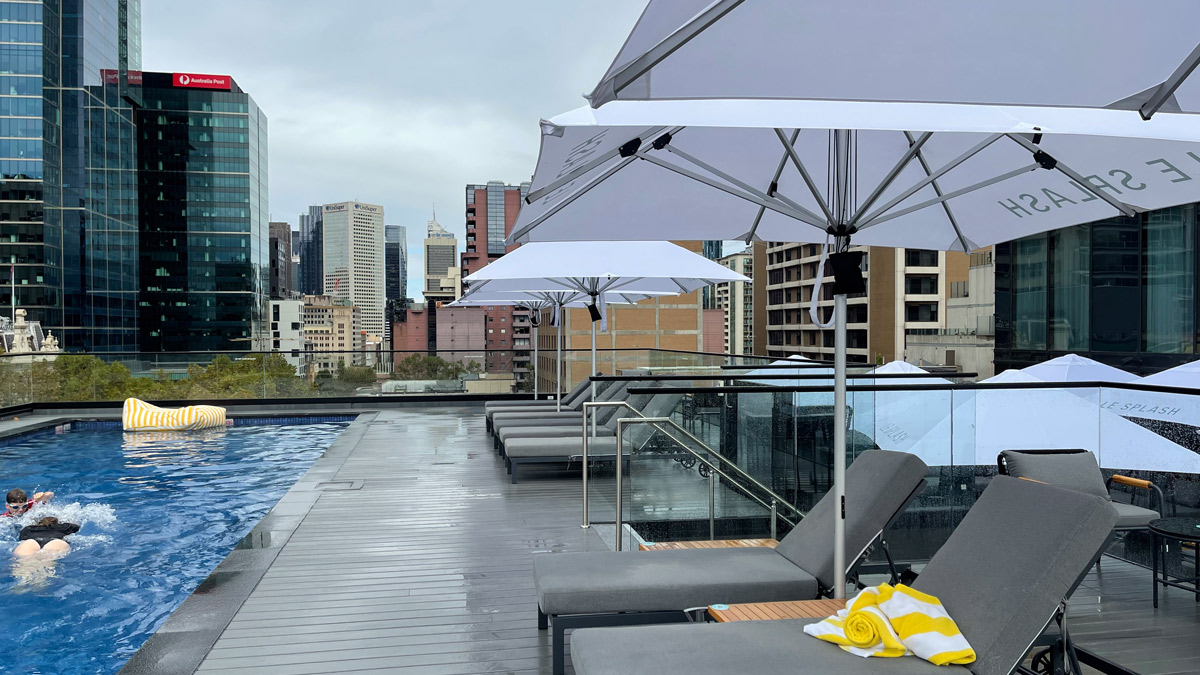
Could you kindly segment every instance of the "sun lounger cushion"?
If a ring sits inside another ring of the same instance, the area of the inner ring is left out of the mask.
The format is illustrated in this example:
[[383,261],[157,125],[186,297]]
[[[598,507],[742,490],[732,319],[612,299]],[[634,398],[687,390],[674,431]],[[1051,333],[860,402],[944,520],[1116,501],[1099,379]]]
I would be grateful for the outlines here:
[[[505,454],[511,458],[560,457],[578,456],[582,454],[582,439],[577,428],[574,435],[557,438],[533,438],[521,437],[511,438],[505,442]],[[615,454],[615,438],[611,436],[604,436],[589,441],[589,457],[610,456]],[[626,443],[625,454],[629,453],[629,447]]]
[[[888,519],[900,509],[925,475],[927,467],[917,456],[908,453],[879,450],[870,450],[863,453],[848,467],[846,475],[846,502],[852,506],[846,513],[846,559],[848,563],[856,559],[864,548],[874,539]],[[834,500],[828,495],[819,501],[804,519],[781,541],[776,550],[816,577],[825,588],[832,588],[834,581],[833,557],[826,542],[833,542]]]
[[979,657],[970,670],[983,675],[1008,673],[1018,662],[1106,545],[1117,517],[1109,501],[1080,492],[1005,476],[996,476],[912,586],[939,598]]
[[[521,438],[561,438],[578,437],[582,435],[582,421],[572,426],[536,426],[504,427],[497,435],[502,443],[507,443],[510,439]],[[596,433],[598,437],[612,436],[614,432],[603,426],[597,426]]]
[[914,657],[891,659],[870,659],[847,654],[837,647],[802,634],[802,627],[815,619],[787,620],[579,629],[571,635],[571,658],[577,675],[725,675],[735,673],[763,675],[965,675],[970,672],[962,666],[938,666]]
[[769,548],[729,548],[631,553],[597,552],[574,554],[547,554],[534,557],[534,575],[540,609],[547,614],[583,614],[628,611],[660,611],[679,610],[716,603],[752,602],[811,599],[818,595],[817,580]]
[[1156,511],[1121,502],[1113,501],[1111,505],[1117,514],[1117,522],[1116,527],[1120,529],[1146,527],[1150,521],[1160,518],[1162,516]]
[[1006,450],[1001,453],[1008,468],[1008,476],[1022,477],[1090,494],[1111,500],[1104,478],[1094,454],[1088,451],[1043,453]]

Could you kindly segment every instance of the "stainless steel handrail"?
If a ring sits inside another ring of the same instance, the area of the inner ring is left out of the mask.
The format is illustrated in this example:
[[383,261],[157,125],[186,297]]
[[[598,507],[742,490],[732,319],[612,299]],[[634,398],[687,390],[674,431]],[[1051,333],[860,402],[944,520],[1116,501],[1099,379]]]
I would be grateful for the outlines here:
[[[651,417],[623,418],[618,420],[616,426],[616,487],[615,496],[616,514],[615,523],[616,527],[615,550],[622,551],[623,468],[623,445],[624,425],[629,424],[652,424],[709,468],[713,475],[719,475],[737,485],[738,481],[700,453],[688,447],[657,425],[667,424],[694,440],[711,454],[715,454],[712,450],[681,427],[669,417]],[[751,477],[746,475],[749,480],[767,492],[773,498],[770,503],[747,491],[747,496],[772,511],[772,530],[774,534],[774,520],[779,517],[794,527],[795,522],[777,514],[777,504],[781,502],[786,506],[803,517],[803,512],[793,506]],[[727,460],[722,460],[744,475],[744,471]],[[710,481],[710,489],[715,490],[715,482]],[[714,506],[711,496],[709,506]]]

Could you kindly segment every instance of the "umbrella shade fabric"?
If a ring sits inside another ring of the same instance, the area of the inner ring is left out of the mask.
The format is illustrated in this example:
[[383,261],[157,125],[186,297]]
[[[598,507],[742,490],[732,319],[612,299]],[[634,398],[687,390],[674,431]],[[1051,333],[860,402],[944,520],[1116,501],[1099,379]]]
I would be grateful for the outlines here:
[[980,384],[1024,383],[1040,382],[1044,381],[1020,369],[1007,369],[1001,373],[986,379],[980,380]]
[[714,283],[733,281],[749,281],[747,277],[667,241],[618,242],[607,241],[540,243],[523,246],[465,278],[472,291],[502,292],[511,291],[575,291],[585,294],[637,293],[649,295],[689,293]]
[[[461,307],[473,307],[499,305],[523,305],[535,310],[551,308],[560,302],[563,307],[574,308],[586,307],[591,301],[588,295],[577,292],[497,292],[482,290],[469,293],[451,303],[450,306]],[[607,293],[606,302],[610,304],[632,304],[659,296],[647,294],[623,293]]]
[[[940,104],[929,114],[911,110],[911,104],[794,102],[797,110],[777,120],[757,121],[752,111],[740,111],[738,102],[672,101],[643,103],[614,103],[597,110],[583,108],[542,123],[541,151],[527,203],[522,210],[509,242],[590,240],[695,239],[824,242],[829,222],[844,222],[854,244],[963,251],[1086,222],[1200,201],[1200,123],[1176,131],[1159,118],[1115,128],[1089,126],[1082,111],[1045,108],[1027,110],[1029,121],[1014,125],[1009,114],[974,131],[946,130],[942,122],[977,115],[975,106]],[[854,155],[850,186],[829,194],[831,156]],[[691,114],[691,110],[719,104],[719,119]],[[839,124],[853,131],[851,141],[838,141]],[[869,107],[855,115],[850,108]]]
[[[1146,91],[1146,95],[1121,106],[1134,111],[1192,55],[1200,6],[1188,0],[1149,0],[1133,3],[1111,0],[1066,1],[1012,0],[1002,3],[975,3],[952,0],[805,0],[652,0],[589,99],[595,107],[613,100],[661,100],[685,98],[804,99],[934,102],[958,101],[977,104],[1102,107]],[[1200,111],[1200,83],[1187,81],[1180,86],[1167,109]]]
[[1145,377],[1141,379],[1141,383],[1163,386],[1182,387],[1196,389],[1200,389],[1200,361],[1192,361]]
[[1073,354],[1069,354],[1021,369],[1023,372],[1045,382],[1086,382],[1091,381],[1125,383],[1141,380],[1138,376],[1091,359]]

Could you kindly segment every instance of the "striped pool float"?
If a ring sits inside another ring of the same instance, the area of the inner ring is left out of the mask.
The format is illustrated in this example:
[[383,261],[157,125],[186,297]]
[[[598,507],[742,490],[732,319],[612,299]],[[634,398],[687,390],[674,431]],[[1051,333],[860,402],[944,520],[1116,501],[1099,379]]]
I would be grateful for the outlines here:
[[222,407],[206,405],[188,406],[176,409],[164,409],[135,398],[125,399],[123,407],[122,422],[124,431],[156,431],[191,430],[224,427],[226,423],[226,409]]

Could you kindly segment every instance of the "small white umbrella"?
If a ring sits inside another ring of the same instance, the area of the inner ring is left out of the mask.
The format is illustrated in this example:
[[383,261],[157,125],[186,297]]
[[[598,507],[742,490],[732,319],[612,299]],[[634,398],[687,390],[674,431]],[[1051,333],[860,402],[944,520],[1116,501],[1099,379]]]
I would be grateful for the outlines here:
[[1127,372],[1091,359],[1073,354],[1068,354],[1022,369],[1022,372],[1046,382],[1107,382],[1122,383],[1139,381],[1139,377]]
[[1142,378],[1141,382],[1145,384],[1200,389],[1200,361],[1192,361]]
[[[1200,183],[1192,166],[1200,161],[1200,128],[1190,113],[1200,109],[1200,87],[1186,81],[1200,59],[1193,26],[1200,22],[1200,3],[1047,2],[1030,0],[990,3],[925,0],[917,6],[885,0],[652,0],[590,98],[593,109],[581,109],[544,123],[541,152],[532,186],[511,238],[512,242],[602,239],[732,239],[801,242],[833,239],[840,253],[857,244],[962,251],[1066,226],[1200,200]],[[844,500],[845,426],[845,297],[853,283],[853,256],[841,256],[850,283],[835,283],[834,500]],[[835,595],[844,594],[844,516],[834,523]],[[1138,48],[1115,63],[1110,46],[1132,40]],[[1038,48],[1014,50],[1014,35]]]
[[[590,297],[584,294],[561,291],[493,292],[481,290],[469,293],[452,303],[451,306],[472,307],[500,305],[522,305],[539,312],[544,309],[551,309],[551,323],[558,329],[556,368],[556,409],[561,410],[562,386],[562,340],[561,327],[562,309],[570,307],[588,307],[591,303]],[[617,304],[633,304],[653,296],[637,294],[606,293],[607,302]],[[537,330],[541,318],[536,316],[531,322],[533,330],[534,360],[534,396],[537,397],[538,359]],[[596,365],[594,327],[593,329],[592,362],[592,371],[594,374]]]

